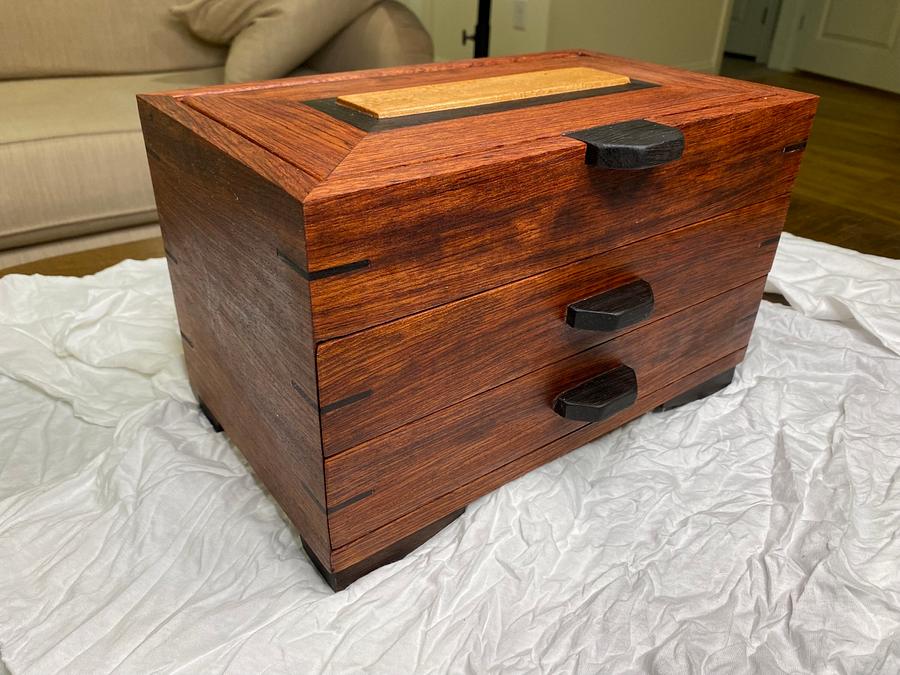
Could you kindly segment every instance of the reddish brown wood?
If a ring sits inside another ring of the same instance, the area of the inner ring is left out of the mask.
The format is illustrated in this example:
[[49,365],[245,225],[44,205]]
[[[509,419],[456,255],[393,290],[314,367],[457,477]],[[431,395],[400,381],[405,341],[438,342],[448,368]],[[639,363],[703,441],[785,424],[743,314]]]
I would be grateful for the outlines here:
[[297,198],[271,180],[277,179],[298,192],[305,186],[294,170],[284,170],[277,161],[260,162],[255,148],[244,139],[165,97],[144,97],[139,104],[151,171],[190,380],[196,393],[222,425],[321,560],[330,560],[312,337],[310,332],[309,285],[276,256],[276,250],[285,250],[298,260],[305,260],[300,208]]
[[637,374],[639,398],[646,396],[728,354],[746,346],[765,284],[762,278],[670,316],[453,405],[326,460],[325,467],[330,530],[333,547],[339,547],[472,480],[584,425],[555,415],[552,402],[558,394],[619,363],[631,367]]
[[381,71],[360,71],[348,74],[323,74],[265,87],[235,90],[233,85],[203,90],[183,99],[224,123],[239,119],[247,136],[297,166],[304,166],[309,160],[305,144],[297,144],[298,134],[317,133],[317,129],[303,120],[304,101],[365,91],[379,91],[423,83],[422,73],[429,73],[428,83],[446,82],[546,69],[586,66],[610,70],[663,85],[659,88],[636,91],[604,101],[602,97],[541,106],[539,115],[528,109],[429,124],[427,132],[415,127],[365,136],[341,170],[345,175],[358,176],[359,172],[373,173],[392,167],[464,154],[522,142],[521,125],[527,124],[529,142],[588,124],[599,116],[614,119],[632,119],[646,115],[709,107],[717,102],[734,102],[762,96],[793,100],[803,95],[757,84],[653,66],[626,59],[586,53],[564,52],[487,60],[405,67]]
[[333,569],[342,570],[353,565],[421,528],[423,524],[432,522],[470,503],[476,499],[542,465],[575,449],[650,411],[681,393],[740,363],[746,350],[742,349],[715,361],[647,396],[639,398],[635,405],[600,423],[584,425],[572,432],[515,459],[438,498],[420,505],[416,510],[410,512],[334,551],[332,555]]
[[268,115],[251,114],[248,110],[248,103],[254,99],[236,97],[191,97],[183,99],[186,104],[216,119],[224,125],[239,129],[240,133],[280,157],[289,157],[292,164],[317,183],[323,181],[366,134],[362,131],[325,114],[306,106],[293,105],[283,114],[279,114],[278,105],[272,105]]
[[[539,275],[343,338],[320,344],[317,351],[319,395],[322,407],[322,437],[326,456],[333,455],[373,437],[533,370],[536,363],[547,363],[567,357],[643,325],[638,324],[610,334],[573,329],[565,323],[567,305],[639,277],[650,283],[655,297],[655,307],[646,324],[768,273],[788,206],[787,195],[552,270]],[[370,394],[349,404],[341,404],[365,392]]]
[[[489,489],[683,392],[737,362],[746,342],[801,152],[782,152],[806,140],[816,101],[807,95],[581,51],[317,76],[290,81],[223,86],[140,98],[140,107],[192,386],[286,511],[329,579],[353,578]],[[303,103],[312,99],[418,84],[587,64],[659,86],[367,133]],[[564,132],[640,118],[681,129],[687,145],[682,160],[637,172],[585,166],[585,145]],[[553,396],[619,358],[633,362],[639,387],[636,404],[609,420],[589,425],[565,420],[550,411]],[[653,283],[657,309],[647,320],[609,337],[580,333],[561,322],[566,305],[636,276]]]

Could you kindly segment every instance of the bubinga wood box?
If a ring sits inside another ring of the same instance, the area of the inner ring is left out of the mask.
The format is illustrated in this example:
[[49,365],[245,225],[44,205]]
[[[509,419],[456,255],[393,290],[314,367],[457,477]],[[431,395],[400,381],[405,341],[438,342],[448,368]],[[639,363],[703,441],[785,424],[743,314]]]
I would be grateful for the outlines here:
[[421,544],[478,496],[660,405],[703,390],[742,360],[817,103],[815,96],[585,52],[563,52],[336,74],[141,96],[139,105],[190,379],[208,415],[222,425],[296,526],[306,548],[329,583],[336,589]]

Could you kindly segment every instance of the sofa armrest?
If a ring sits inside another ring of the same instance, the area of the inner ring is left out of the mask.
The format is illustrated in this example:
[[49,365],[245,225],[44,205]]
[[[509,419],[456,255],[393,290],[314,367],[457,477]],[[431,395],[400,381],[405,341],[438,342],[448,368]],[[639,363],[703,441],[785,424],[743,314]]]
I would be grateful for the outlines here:
[[353,21],[308,60],[302,67],[321,72],[333,72],[394,66],[429,62],[433,60],[433,47],[430,35],[412,11],[395,0],[384,0],[368,10]]

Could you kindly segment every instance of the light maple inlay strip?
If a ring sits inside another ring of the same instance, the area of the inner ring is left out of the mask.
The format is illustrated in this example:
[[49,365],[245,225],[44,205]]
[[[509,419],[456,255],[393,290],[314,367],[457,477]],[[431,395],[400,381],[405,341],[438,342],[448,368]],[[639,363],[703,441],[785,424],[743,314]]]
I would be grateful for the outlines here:
[[627,76],[587,67],[573,67],[459,81],[345,95],[338,97],[337,102],[377,118],[387,118],[459,108],[629,84],[631,79]]

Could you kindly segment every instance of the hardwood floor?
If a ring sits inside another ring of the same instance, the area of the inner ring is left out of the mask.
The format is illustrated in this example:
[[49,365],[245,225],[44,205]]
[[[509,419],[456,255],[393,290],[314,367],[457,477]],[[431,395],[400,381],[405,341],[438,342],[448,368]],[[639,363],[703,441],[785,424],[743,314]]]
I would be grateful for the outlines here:
[[140,260],[163,256],[164,252],[162,238],[154,238],[119,244],[47,258],[0,270],[0,276],[8,274],[32,274],[74,276],[83,276],[95,273],[126,259]]
[[[786,228],[794,234],[885,257],[900,258],[900,96],[806,73],[785,73],[768,69],[751,61],[725,56],[722,75],[818,94],[821,98],[817,116],[794,190]],[[0,271],[0,275],[8,273],[74,275],[90,274],[127,258],[141,259],[163,255],[161,239],[154,239],[113,246],[34,262]]]
[[805,73],[787,73],[771,70],[747,60],[727,57],[723,60],[722,75],[813,93],[821,97],[813,129],[795,186],[785,229],[794,234],[885,257],[900,258],[900,96],[886,92]]

